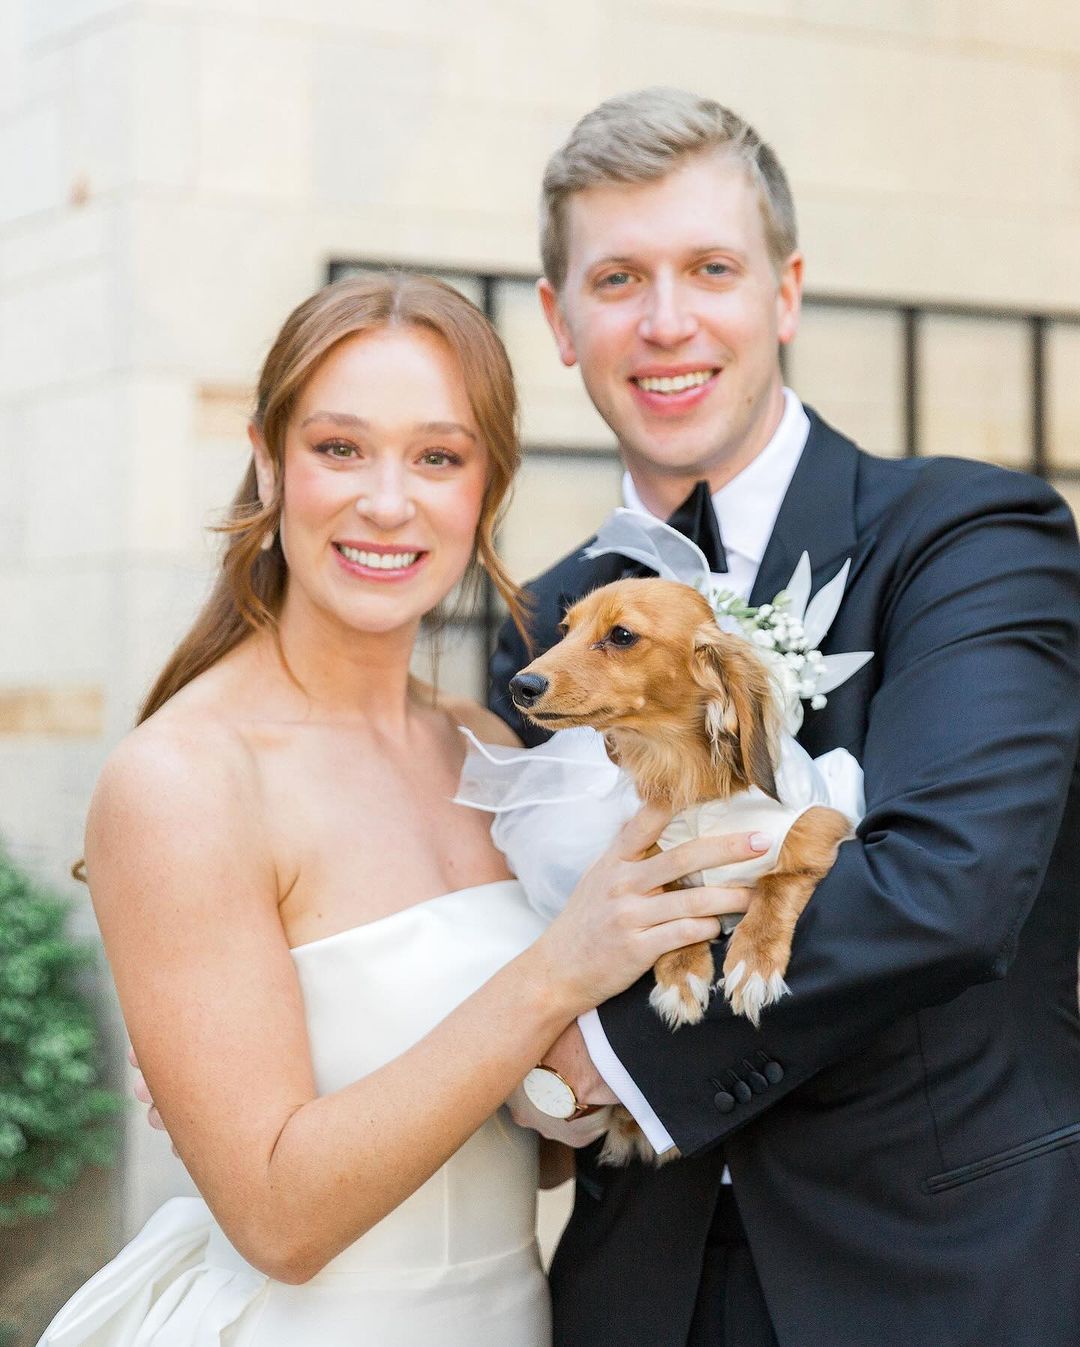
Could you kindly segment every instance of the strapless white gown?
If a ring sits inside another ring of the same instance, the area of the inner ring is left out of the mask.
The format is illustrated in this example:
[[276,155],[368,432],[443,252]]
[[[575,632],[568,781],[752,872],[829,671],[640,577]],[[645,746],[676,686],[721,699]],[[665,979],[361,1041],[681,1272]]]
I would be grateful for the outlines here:
[[[130,1244],[68,1301],[40,1340],[51,1347],[373,1347],[551,1347],[549,1301],[535,1239],[536,1135],[519,1129],[500,1109],[419,1190],[303,1286],[275,1282],[248,1265],[232,1247],[201,1200],[179,1197],[162,1206]],[[408,1049],[482,983],[535,939],[543,927],[515,880],[445,894],[368,924],[296,948],[292,954],[302,988],[318,1091],[327,1094],[359,1079]]]

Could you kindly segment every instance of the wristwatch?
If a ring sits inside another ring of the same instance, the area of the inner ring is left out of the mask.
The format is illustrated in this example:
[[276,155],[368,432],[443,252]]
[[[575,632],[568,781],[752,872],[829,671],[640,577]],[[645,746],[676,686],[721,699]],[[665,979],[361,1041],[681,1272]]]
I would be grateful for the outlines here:
[[523,1089],[530,1102],[543,1114],[564,1121],[573,1121],[596,1112],[602,1106],[579,1103],[573,1088],[554,1068],[542,1063],[528,1072],[523,1082]]

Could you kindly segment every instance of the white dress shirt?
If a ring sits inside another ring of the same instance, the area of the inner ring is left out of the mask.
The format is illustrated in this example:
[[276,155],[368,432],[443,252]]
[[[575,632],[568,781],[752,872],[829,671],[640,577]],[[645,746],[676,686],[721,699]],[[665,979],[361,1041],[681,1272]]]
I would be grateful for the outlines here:
[[[729,587],[744,599],[749,597],[778,514],[805,445],[810,429],[809,419],[794,392],[784,388],[785,409],[773,437],[750,464],[712,496],[728,565]],[[655,1151],[661,1153],[675,1146],[671,1136],[610,1046],[596,1010],[589,1011],[577,1020],[595,1068],[642,1129]],[[628,472],[622,481],[625,507],[647,513]],[[731,1182],[725,1166],[724,1179]]]

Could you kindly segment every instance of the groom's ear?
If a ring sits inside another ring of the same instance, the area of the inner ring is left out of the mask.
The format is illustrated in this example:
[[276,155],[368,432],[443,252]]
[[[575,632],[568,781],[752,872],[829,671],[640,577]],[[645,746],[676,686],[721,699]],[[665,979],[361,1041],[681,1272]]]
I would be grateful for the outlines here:
[[572,337],[561,309],[558,293],[546,277],[541,277],[537,282],[537,291],[543,313],[553,333],[562,363],[569,368],[577,363],[577,356]]

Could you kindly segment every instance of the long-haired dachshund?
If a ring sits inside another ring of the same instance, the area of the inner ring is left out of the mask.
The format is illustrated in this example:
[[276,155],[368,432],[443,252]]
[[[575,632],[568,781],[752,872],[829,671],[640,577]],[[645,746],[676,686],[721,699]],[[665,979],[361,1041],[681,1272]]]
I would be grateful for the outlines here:
[[[721,631],[706,599],[689,586],[660,579],[629,579],[604,586],[577,602],[565,615],[563,640],[511,679],[512,700],[529,719],[547,730],[588,725],[604,733],[610,758],[631,775],[641,799],[662,804],[676,813],[706,802],[730,799],[754,787],[774,800],[780,724],[776,697],[768,671],[746,638]],[[833,864],[840,842],[853,835],[850,820],[834,809],[814,805],[791,824],[772,869],[754,881],[749,907],[728,941],[722,986],[733,1010],[758,1023],[761,1010],[788,991],[784,981],[794,928],[817,883]],[[709,943],[703,943],[664,954],[655,966],[654,1005],[672,1027],[702,1018],[716,974]]]

